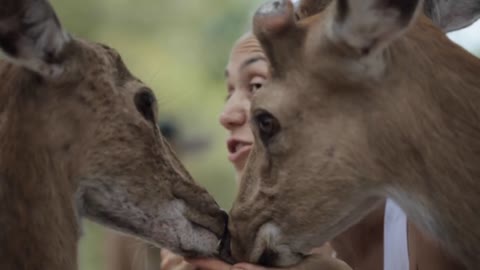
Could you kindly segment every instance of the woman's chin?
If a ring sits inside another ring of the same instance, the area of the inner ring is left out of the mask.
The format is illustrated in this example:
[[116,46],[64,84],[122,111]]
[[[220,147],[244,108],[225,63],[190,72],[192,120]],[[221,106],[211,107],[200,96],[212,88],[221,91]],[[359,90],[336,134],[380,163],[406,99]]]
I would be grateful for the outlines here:
[[247,159],[245,158],[243,159],[237,160],[234,162],[232,162],[233,165],[237,176],[241,177],[242,174],[245,167],[245,166]]
[[239,176],[243,171],[245,167],[249,154],[251,150],[251,146],[248,146],[243,148],[239,151],[235,153],[230,154],[228,158],[231,163],[233,164],[236,171]]

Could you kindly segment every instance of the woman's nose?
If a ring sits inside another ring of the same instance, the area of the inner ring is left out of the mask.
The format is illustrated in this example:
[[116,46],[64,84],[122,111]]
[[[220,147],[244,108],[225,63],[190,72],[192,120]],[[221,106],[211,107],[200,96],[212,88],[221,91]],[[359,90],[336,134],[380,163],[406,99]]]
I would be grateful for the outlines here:
[[233,95],[227,103],[226,103],[222,113],[220,115],[220,124],[226,128],[230,130],[244,125],[247,120],[247,109],[241,101],[236,95]]
[[220,118],[219,120],[222,126],[229,130],[242,126],[246,123],[246,112],[239,108],[228,108],[226,107],[224,111],[220,114]]

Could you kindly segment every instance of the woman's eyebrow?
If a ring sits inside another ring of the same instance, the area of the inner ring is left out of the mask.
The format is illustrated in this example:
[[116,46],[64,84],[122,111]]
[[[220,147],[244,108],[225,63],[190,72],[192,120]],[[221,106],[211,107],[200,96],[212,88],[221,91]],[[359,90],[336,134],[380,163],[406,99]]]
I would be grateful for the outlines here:
[[263,61],[267,62],[267,59],[263,56],[256,56],[258,57],[254,57],[247,59],[249,60],[244,61],[240,67],[239,70],[243,70],[244,69],[250,65],[251,65],[259,61]]
[[[266,57],[262,56],[258,56],[250,58],[243,62],[239,69],[241,71],[246,68],[250,65],[251,65],[259,61],[262,61],[267,62],[267,61]],[[227,78],[229,77],[229,73],[228,69],[225,69],[224,74],[225,78]]]

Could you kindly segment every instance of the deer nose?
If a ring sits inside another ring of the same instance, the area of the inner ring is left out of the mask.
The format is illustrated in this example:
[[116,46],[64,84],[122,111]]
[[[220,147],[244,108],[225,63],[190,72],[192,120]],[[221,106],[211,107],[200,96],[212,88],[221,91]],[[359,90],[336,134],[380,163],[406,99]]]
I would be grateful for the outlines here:
[[258,261],[258,264],[261,265],[268,267],[272,267],[276,266],[275,263],[279,256],[280,255],[276,252],[268,248],[264,250]]

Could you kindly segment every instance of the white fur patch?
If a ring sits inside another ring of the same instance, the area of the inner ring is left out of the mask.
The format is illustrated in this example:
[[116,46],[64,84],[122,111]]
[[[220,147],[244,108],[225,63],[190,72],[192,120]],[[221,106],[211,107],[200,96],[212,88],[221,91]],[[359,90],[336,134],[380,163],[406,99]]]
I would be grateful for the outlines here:
[[158,218],[154,223],[154,235],[154,239],[160,242],[166,238],[169,238],[174,235],[178,243],[171,243],[175,246],[181,247],[184,250],[190,250],[200,252],[206,255],[213,255],[217,248],[218,244],[218,239],[214,234],[200,227],[193,226],[191,222],[185,218],[184,214],[186,207],[184,202],[180,200],[176,200],[165,205],[159,213]]
[[[114,185],[107,187],[94,181],[90,180],[89,188],[80,189],[77,193],[77,204],[79,208],[79,213],[95,221],[128,234],[142,234],[140,235],[133,235],[142,239],[180,254],[183,252],[193,251],[206,256],[212,255],[217,251],[218,239],[212,232],[198,226],[193,225],[192,222],[185,217],[186,205],[182,200],[163,201],[159,199],[157,203],[153,202],[137,202],[135,205],[128,194],[122,187]],[[119,224],[115,224],[115,220],[119,220]],[[110,183],[119,182],[111,180]],[[84,201],[86,196],[89,201]],[[116,217],[113,221],[110,217]]]
[[250,260],[255,262],[259,260],[260,257],[266,249],[273,251],[279,255],[277,261],[275,261],[275,265],[282,267],[283,266],[289,266],[293,264],[298,262],[300,259],[298,255],[292,252],[289,246],[280,243],[282,234],[281,230],[276,224],[272,223],[267,223],[261,226],[257,234],[254,247],[250,255]]

